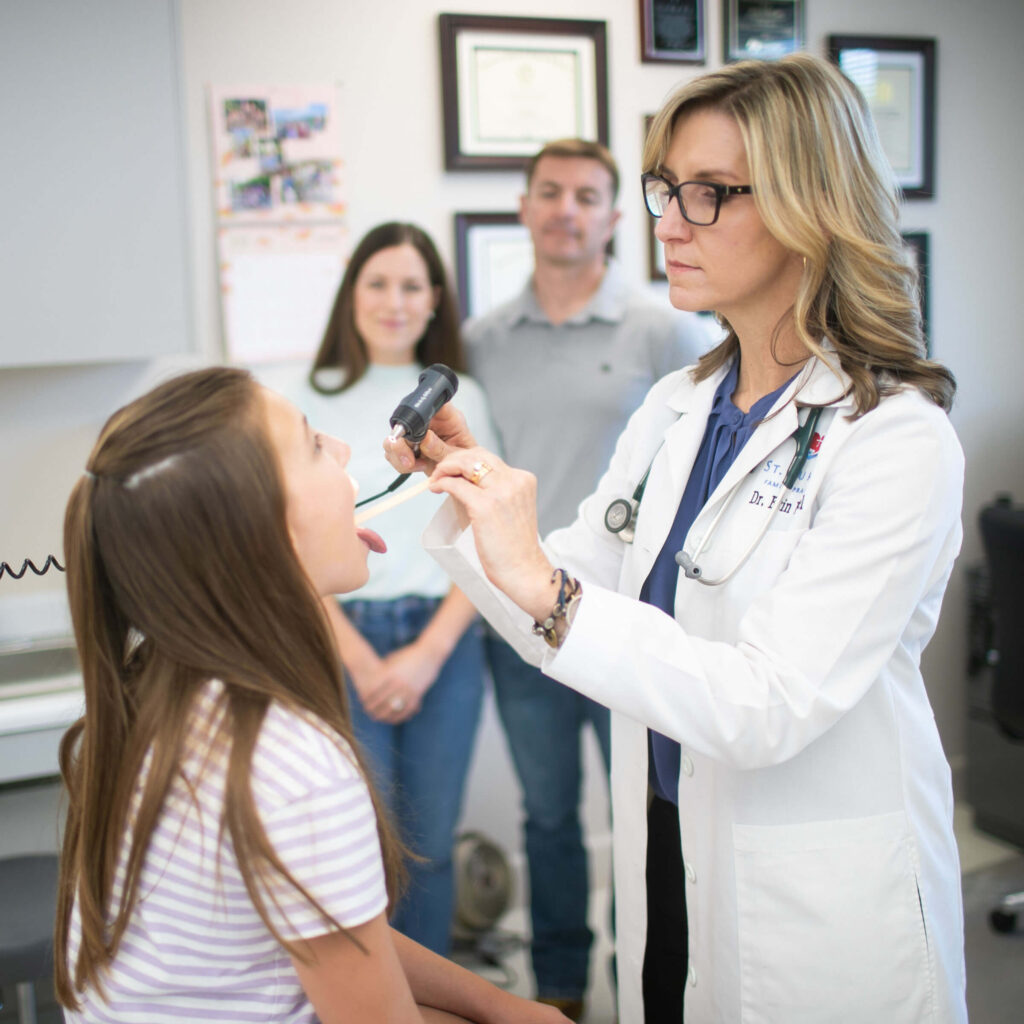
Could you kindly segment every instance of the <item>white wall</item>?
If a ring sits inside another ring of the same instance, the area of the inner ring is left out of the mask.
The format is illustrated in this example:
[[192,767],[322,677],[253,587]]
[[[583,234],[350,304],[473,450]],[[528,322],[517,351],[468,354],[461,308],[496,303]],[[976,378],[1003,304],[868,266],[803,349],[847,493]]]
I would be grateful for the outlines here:
[[[608,22],[611,144],[623,170],[623,215],[616,252],[638,284],[646,277],[646,235],[636,184],[643,115],[654,111],[675,82],[702,69],[640,64],[636,4],[622,0],[550,0],[545,4],[484,0],[435,8],[420,0],[289,0],[179,0],[194,324],[196,358],[221,359],[205,88],[211,83],[335,83],[338,87],[352,236],[387,218],[416,219],[434,236],[450,264],[453,253],[452,214],[458,210],[513,210],[521,179],[515,173],[443,172],[437,11],[593,18]],[[807,48],[822,54],[827,33],[927,35],[938,39],[937,197],[906,203],[903,226],[931,232],[933,346],[936,357],[951,365],[961,384],[953,419],[967,454],[964,554],[952,580],[938,634],[924,657],[927,682],[947,752],[958,767],[964,752],[965,596],[962,568],[981,555],[975,523],[977,509],[997,490],[1011,490],[1024,500],[1024,452],[1020,392],[1024,363],[1019,326],[1024,316],[1024,296],[1018,240],[1024,236],[1024,207],[1018,178],[1024,159],[1020,117],[1024,83],[1019,47],[1024,34],[1024,5],[1018,0],[860,0],[815,0],[806,4]],[[59,548],[63,500],[101,421],[116,404],[178,364],[0,372],[0,557],[9,561]],[[466,820],[511,847],[517,843],[515,786],[499,732],[489,710],[474,762]],[[721,2],[707,0],[708,67],[721,63]],[[605,827],[606,805],[600,784],[588,787],[587,822],[595,835]],[[31,582],[0,581],[0,597],[60,585],[53,577]],[[117,45],[117,24],[109,24],[112,47]],[[592,771],[596,760],[590,747],[586,763]]]

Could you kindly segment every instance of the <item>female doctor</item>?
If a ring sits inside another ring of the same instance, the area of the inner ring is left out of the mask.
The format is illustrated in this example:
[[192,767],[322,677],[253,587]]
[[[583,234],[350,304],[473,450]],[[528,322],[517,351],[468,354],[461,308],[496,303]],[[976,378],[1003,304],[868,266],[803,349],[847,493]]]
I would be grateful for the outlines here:
[[[607,705],[614,711],[612,773],[620,1019],[641,1021],[645,934],[646,786],[677,807],[689,930],[688,964],[684,965],[686,1022],[941,1022],[966,1020],[962,912],[950,776],[921,677],[920,654],[933,633],[961,535],[962,453],[946,415],[955,386],[949,371],[924,357],[915,275],[898,233],[898,196],[861,94],[829,64],[804,54],[771,63],[742,62],[680,87],[656,117],[643,155],[645,202],[658,223],[674,307],[716,311],[729,334],[715,350],[656,384],[621,436],[608,470],[572,525],[537,542],[533,479],[473,444],[457,412],[442,409],[416,463],[432,473],[432,489],[451,494],[424,539],[486,616],[551,677]],[[387,446],[392,464],[408,470],[413,456],[401,443]],[[551,444],[579,443],[570,424]]]

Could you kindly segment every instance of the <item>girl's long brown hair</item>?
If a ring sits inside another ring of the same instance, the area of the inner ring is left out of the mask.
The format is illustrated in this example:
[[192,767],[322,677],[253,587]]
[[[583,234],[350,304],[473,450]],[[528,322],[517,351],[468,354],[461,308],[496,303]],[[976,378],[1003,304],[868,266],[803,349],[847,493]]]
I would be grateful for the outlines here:
[[[196,693],[212,678],[223,682],[224,730],[230,740],[222,829],[229,835],[247,891],[268,928],[294,956],[307,955],[283,939],[267,917],[260,883],[275,872],[286,876],[334,928],[340,925],[293,879],[275,854],[258,819],[249,782],[251,757],[270,701],[311,713],[351,745],[360,771],[369,779],[353,737],[338,654],[319,601],[290,544],[279,467],[265,430],[257,385],[245,371],[216,367],[172,379],[114,414],[103,429],[69,501],[64,522],[68,593],[85,690],[85,714],[62,738],[60,761],[69,804],[63,847],[55,940],[56,991],[61,1004],[74,1008],[85,986],[99,986],[101,971],[115,956],[133,909],[147,846],[180,761],[187,722]],[[401,848],[372,789],[390,899],[395,899],[403,877]],[[119,899],[113,899],[113,881],[132,796],[147,750],[153,754],[129,841],[124,884]],[[68,964],[68,923],[77,896],[83,937],[76,963]]]
[[[804,270],[791,316],[799,339],[809,354],[823,356],[821,339],[829,338],[851,383],[857,416],[875,407],[882,396],[904,386],[915,386],[944,410],[950,408],[956,385],[951,371],[926,356],[918,291],[918,271],[899,233],[899,193],[862,93],[830,63],[808,54],[793,54],[776,61],[743,61],[701,76],[674,92],[654,118],[643,151],[642,170],[660,173],[678,120],[697,109],[714,109],[734,118],[744,139],[756,204],[768,230],[788,249],[803,256]],[[725,319],[726,338],[698,361],[695,379],[705,379],[739,351],[739,339]]]
[[[316,390],[325,394],[339,393],[354,385],[366,372],[369,362],[366,346],[355,326],[354,303],[355,283],[366,262],[380,250],[406,244],[411,245],[419,252],[427,267],[431,286],[438,289],[439,298],[435,313],[415,348],[415,359],[422,367],[440,362],[459,372],[465,370],[465,358],[454,291],[443,263],[432,240],[425,231],[411,223],[387,222],[372,229],[363,237],[352,254],[338,289],[324,334],[310,371],[310,384]],[[328,384],[323,380],[322,370],[341,370],[341,380]]]

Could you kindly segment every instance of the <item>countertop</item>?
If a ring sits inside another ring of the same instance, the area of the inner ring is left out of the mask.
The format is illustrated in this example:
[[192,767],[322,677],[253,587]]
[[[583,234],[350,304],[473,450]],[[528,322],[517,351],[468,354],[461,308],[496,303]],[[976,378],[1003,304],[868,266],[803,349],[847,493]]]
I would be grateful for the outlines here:
[[84,698],[75,649],[65,642],[46,646],[9,650],[0,654],[0,784],[52,777],[58,773],[58,746],[63,733],[83,712]]

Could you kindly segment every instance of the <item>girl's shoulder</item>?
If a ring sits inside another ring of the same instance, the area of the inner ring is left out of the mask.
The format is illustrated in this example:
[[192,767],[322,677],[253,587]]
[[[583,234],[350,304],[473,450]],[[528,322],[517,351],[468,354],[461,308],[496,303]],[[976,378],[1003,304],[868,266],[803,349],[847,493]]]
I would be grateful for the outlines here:
[[362,782],[362,776],[352,749],[348,742],[313,713],[272,702],[268,708],[253,755],[254,776],[259,769],[269,769],[279,775],[277,769],[287,766],[287,772],[299,776],[309,788],[324,788],[352,781]]
[[[347,741],[313,713],[272,701],[269,705],[253,749],[250,771],[254,796],[261,807],[268,809],[294,801],[322,790],[366,791],[366,784],[352,748]],[[230,740],[222,728],[226,711],[223,696],[224,685],[218,680],[210,680],[199,692],[194,703],[186,744],[185,767],[188,776],[212,778],[210,772],[223,777],[230,757]]]

